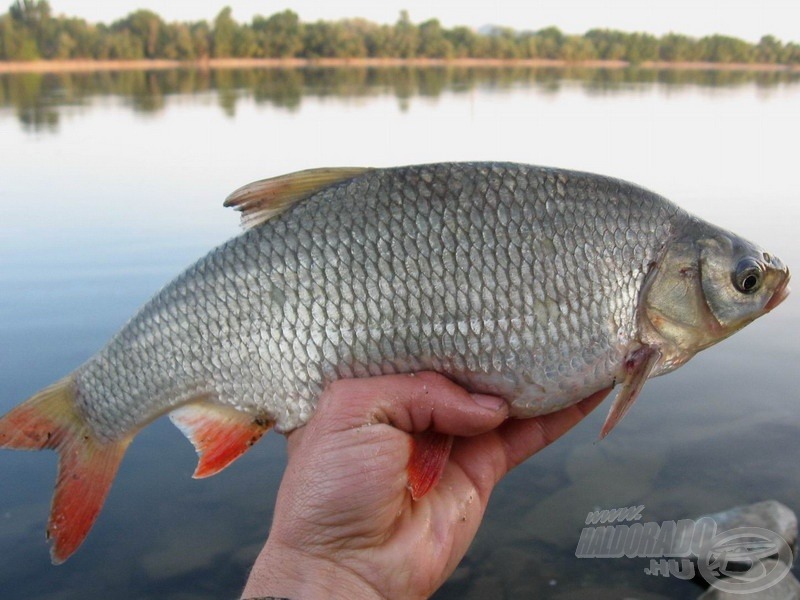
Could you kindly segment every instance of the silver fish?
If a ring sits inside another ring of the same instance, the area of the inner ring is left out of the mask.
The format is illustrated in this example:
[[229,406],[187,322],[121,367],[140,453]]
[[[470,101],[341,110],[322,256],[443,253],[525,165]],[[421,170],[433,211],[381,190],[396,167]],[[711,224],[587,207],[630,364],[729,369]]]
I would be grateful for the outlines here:
[[439,371],[470,390],[502,396],[509,402],[512,416],[523,418],[549,413],[622,384],[601,434],[606,435],[633,403],[646,379],[672,370],[776,306],[788,295],[789,272],[780,260],[739,237],[692,216],[660,196],[626,182],[593,174],[507,163],[455,163],[384,169],[317,169],[256,182],[234,192],[225,203],[242,211],[246,231],[208,254],[157,293],[102,350],[66,378],[29,399],[0,420],[0,447],[23,449],[52,448],[60,453],[59,473],[48,530],[54,563],[63,561],[80,545],[100,510],[127,445],[139,429],[166,412],[195,445],[200,456],[195,477],[213,475],[249,448],[270,427],[286,433],[308,421],[322,388],[336,379],[427,370]]

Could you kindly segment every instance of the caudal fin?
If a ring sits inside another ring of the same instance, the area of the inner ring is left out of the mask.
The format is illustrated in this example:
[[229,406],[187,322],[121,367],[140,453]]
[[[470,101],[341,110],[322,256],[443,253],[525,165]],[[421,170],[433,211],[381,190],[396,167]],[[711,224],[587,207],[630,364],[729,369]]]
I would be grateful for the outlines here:
[[123,456],[130,442],[130,437],[121,441],[104,443],[96,439],[76,409],[74,378],[70,376],[43,390],[5,415],[0,421],[0,448],[27,450],[53,449],[59,453],[58,473],[46,536],[52,541],[51,557],[54,564],[61,564],[81,545],[100,512]]

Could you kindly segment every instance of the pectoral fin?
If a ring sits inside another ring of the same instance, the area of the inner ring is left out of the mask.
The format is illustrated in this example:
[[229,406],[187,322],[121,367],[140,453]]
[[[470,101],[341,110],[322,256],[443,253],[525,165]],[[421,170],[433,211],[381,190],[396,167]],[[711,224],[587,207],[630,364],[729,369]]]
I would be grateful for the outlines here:
[[441,434],[433,431],[429,431],[413,436],[412,441],[411,454],[407,467],[409,487],[413,500],[420,500],[439,480],[447,463],[454,438],[450,435]]
[[604,438],[622,419],[636,400],[644,384],[660,360],[662,355],[658,349],[650,346],[645,346],[634,351],[627,357],[625,366],[627,375],[622,388],[615,398],[600,434],[600,439]]

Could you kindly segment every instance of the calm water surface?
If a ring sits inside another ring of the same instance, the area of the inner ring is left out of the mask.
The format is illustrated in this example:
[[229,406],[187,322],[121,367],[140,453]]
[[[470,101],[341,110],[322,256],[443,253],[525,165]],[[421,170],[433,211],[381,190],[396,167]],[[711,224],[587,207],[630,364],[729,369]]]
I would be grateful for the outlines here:
[[[309,167],[347,165],[385,166],[445,160],[510,160],[594,171],[622,177],[658,191],[705,218],[757,241],[798,271],[800,262],[797,142],[800,137],[800,79],[772,74],[516,70],[350,70],[175,72],[0,77],[0,413],[70,371],[98,350],[144,301],[191,262],[238,231],[237,216],[220,205],[227,193],[247,181]],[[645,504],[645,520],[676,520],[772,497],[800,510],[800,464],[797,460],[800,308],[794,296],[776,311],[672,374],[648,383],[637,406],[606,441],[595,443],[607,406],[601,407],[569,435],[515,471],[497,488],[480,534],[463,563],[436,598],[692,598],[701,590],[690,583],[644,575],[645,559],[579,560],[573,554],[588,510]],[[266,534],[285,457],[283,438],[271,434],[225,472],[209,480],[193,481],[194,451],[164,418],[142,432],[129,450],[99,521],[81,550],[63,567],[51,567],[43,536],[55,473],[55,454],[2,452],[0,462],[0,597],[9,599],[126,598],[235,598]]]

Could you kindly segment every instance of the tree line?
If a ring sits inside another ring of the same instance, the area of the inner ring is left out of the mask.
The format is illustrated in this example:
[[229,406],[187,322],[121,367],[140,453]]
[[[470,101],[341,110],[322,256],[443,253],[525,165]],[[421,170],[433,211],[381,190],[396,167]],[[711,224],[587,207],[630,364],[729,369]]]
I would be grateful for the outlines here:
[[478,31],[463,26],[444,28],[436,18],[415,24],[404,10],[395,24],[378,24],[359,18],[330,21],[302,22],[297,14],[289,9],[269,16],[255,16],[249,24],[235,21],[230,7],[223,8],[212,22],[167,22],[151,10],[138,10],[110,24],[90,23],[81,18],[54,15],[47,0],[16,0],[0,18],[0,60],[80,59],[113,60],[167,59],[176,60],[203,60],[209,58],[392,58],[558,59],[567,61],[616,60],[637,64],[647,61],[689,62],[800,64],[800,43],[784,43],[768,34],[755,44],[729,36],[713,35],[698,38],[672,33],[660,36],[595,28],[582,35],[568,35],[554,26],[526,32],[504,27],[488,27]]

